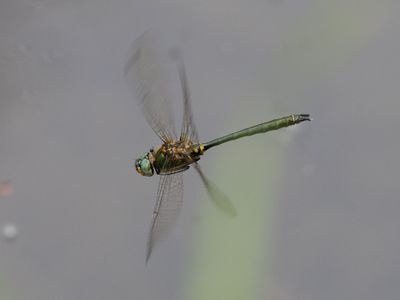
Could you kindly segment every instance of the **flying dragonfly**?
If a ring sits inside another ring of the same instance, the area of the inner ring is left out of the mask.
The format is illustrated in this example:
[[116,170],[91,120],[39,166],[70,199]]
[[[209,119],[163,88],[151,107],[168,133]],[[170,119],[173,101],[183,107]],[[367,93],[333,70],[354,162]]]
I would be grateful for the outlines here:
[[183,101],[183,115],[181,132],[178,138],[170,109],[170,98],[167,87],[168,73],[155,53],[154,36],[147,31],[136,39],[130,52],[129,58],[124,69],[124,73],[130,84],[147,121],[155,133],[161,139],[162,144],[155,146],[135,160],[135,169],[140,175],[149,176],[156,174],[160,176],[151,226],[147,244],[146,262],[148,262],[154,246],[172,227],[179,213],[183,199],[183,172],[193,166],[200,177],[212,201],[221,209],[229,215],[235,215],[236,211],[226,195],[213,183],[205,176],[198,163],[201,157],[210,149],[216,146],[244,137],[275,130],[311,120],[309,114],[294,114],[276,119],[246,128],[204,143],[199,142],[198,133],[193,120],[188,83],[184,63],[179,54],[176,60]]

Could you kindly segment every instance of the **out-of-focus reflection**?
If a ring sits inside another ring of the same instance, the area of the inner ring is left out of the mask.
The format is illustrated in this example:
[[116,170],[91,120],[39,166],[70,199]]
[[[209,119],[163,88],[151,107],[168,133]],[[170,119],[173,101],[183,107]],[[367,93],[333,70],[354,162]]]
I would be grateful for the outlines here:
[[12,223],[8,223],[4,225],[2,229],[2,234],[7,240],[12,241],[10,240],[15,240],[18,234],[18,229],[16,225]]
[[5,181],[0,183],[0,197],[5,197],[9,196],[13,194],[13,189],[12,185],[10,181]]

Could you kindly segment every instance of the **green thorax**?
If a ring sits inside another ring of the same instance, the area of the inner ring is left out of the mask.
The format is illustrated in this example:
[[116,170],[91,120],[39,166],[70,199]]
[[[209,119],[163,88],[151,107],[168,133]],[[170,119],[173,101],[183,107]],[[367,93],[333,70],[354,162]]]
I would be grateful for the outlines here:
[[189,141],[178,141],[171,143],[166,143],[156,147],[150,150],[151,160],[156,173],[162,175],[174,173],[183,171],[189,168],[189,165],[199,160],[201,155],[203,154],[203,146],[201,145],[194,144]]

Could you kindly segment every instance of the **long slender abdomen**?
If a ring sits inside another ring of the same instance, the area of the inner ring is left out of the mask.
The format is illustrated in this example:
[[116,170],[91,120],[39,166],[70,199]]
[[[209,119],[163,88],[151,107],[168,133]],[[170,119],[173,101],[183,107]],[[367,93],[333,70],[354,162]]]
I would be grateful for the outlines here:
[[288,127],[302,122],[311,120],[309,114],[294,114],[292,115],[276,119],[253,126],[230,134],[224,136],[203,144],[204,148],[204,151],[218,145],[234,140],[247,136],[251,136],[252,135],[280,129],[281,128]]

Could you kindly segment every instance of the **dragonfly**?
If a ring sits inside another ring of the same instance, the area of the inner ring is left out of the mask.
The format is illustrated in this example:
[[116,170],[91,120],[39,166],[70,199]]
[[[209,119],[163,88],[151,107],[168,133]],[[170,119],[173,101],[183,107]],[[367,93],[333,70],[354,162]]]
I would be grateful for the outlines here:
[[181,55],[176,55],[175,59],[183,101],[183,114],[181,130],[178,138],[170,108],[170,95],[167,88],[168,78],[168,73],[156,53],[155,36],[147,32],[136,39],[133,45],[124,69],[125,74],[146,119],[152,129],[161,140],[161,144],[142,154],[134,163],[136,171],[141,175],[150,177],[156,174],[160,176],[150,230],[147,243],[146,262],[148,262],[154,247],[173,227],[183,203],[183,172],[188,170],[192,166],[194,167],[214,204],[229,215],[236,216],[236,211],[229,199],[218,187],[205,176],[198,162],[203,155],[210,149],[234,140],[294,125],[302,122],[311,120],[309,114],[293,114],[256,125],[223,136],[204,143],[200,143],[192,112],[189,87],[184,63]]

